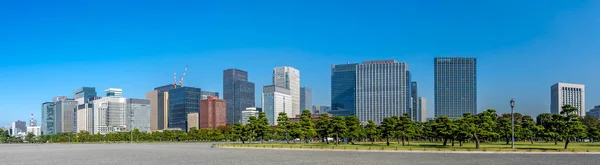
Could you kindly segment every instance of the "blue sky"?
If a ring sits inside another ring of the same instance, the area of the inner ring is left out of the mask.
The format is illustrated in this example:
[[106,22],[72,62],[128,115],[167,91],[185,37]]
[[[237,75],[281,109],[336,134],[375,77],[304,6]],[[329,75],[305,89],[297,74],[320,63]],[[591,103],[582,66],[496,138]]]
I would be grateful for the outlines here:
[[598,72],[600,28],[600,1],[520,0],[489,1],[467,0],[445,1],[422,0],[406,1],[311,1],[180,1],[67,1],[53,2],[24,0],[3,2],[0,6],[0,86],[4,94],[0,95],[0,125],[8,125],[16,119],[27,120],[30,113],[34,113],[39,122],[42,104],[58,94],[72,97],[72,90],[82,86],[94,86],[100,94],[105,88],[114,87],[123,88],[125,97],[144,98],[146,92],[157,86],[172,83],[173,71],[182,72],[186,64],[190,66],[183,85],[222,92],[222,70],[229,68],[237,68],[249,71],[251,81],[256,83],[258,99],[263,85],[270,85],[272,68],[279,66],[292,66],[300,70],[302,86],[312,87],[314,104],[325,105],[330,103],[330,64],[382,59],[394,59],[407,63],[419,85],[419,94],[428,100],[428,117],[433,115],[433,58],[440,56],[478,57],[478,110],[493,108],[502,113],[509,112],[508,100],[513,97],[517,102],[516,111],[534,115],[549,111],[550,85],[560,81],[586,84],[587,110],[600,102],[600,80]]

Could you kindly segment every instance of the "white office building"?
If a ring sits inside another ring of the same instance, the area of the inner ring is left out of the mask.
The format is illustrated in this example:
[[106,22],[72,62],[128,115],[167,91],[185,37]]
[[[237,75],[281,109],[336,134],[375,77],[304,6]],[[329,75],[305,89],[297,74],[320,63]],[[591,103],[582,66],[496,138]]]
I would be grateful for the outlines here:
[[418,102],[420,110],[419,117],[418,115],[419,122],[424,122],[428,121],[426,119],[426,99],[422,97],[419,97]]
[[585,86],[581,84],[561,83],[557,83],[551,87],[551,114],[560,114],[564,105],[571,105],[579,110],[575,113],[580,116],[585,116]]
[[294,116],[299,115],[301,114],[300,105],[300,71],[292,67],[288,67],[286,66],[284,67],[278,67],[274,69],[273,74],[273,85],[276,86],[289,89],[289,91],[291,98],[292,104],[292,108],[291,106],[292,113],[288,113],[288,116]]
[[93,101],[93,131],[96,135],[98,133],[102,134],[113,133],[117,132],[126,131],[127,125],[126,98],[117,97],[104,97]]
[[128,126],[127,128],[131,130],[136,129],[137,129],[142,132],[149,132],[151,131],[150,126],[150,115],[151,113],[150,100],[144,99],[137,99],[131,98],[126,100],[127,105],[128,119]]
[[[252,116],[256,117],[257,118],[258,118],[259,112],[255,107],[248,107],[250,108],[246,108],[243,112],[242,110],[242,119],[241,124],[244,125],[249,124],[249,118]],[[276,118],[275,119],[276,121]]]
[[37,137],[37,136],[41,136],[41,127],[39,126],[28,126],[27,129],[27,134],[32,133]]
[[77,106],[77,133],[81,132],[82,131],[86,131],[90,133],[91,134],[95,134],[93,124],[94,117],[93,104],[85,103]]
[[356,98],[355,102],[356,110],[356,115],[362,123],[371,120],[378,124],[386,117],[397,116],[401,116],[405,113],[408,113],[411,106],[412,105],[410,95],[410,78],[408,70],[408,64],[394,60],[379,60],[375,61],[366,61],[361,64],[357,65],[356,72]]
[[268,86],[264,86],[263,90],[262,101],[263,111],[266,115],[271,125],[277,125],[277,117],[280,112],[285,112],[290,118],[293,114],[292,109],[293,105],[292,101],[292,97],[290,94],[290,90],[286,88],[281,87],[272,85]]

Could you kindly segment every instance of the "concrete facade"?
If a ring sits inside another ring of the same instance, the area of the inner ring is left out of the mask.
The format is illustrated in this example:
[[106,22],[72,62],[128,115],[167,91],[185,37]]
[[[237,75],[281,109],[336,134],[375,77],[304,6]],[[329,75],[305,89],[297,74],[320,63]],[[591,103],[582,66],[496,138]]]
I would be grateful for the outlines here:
[[256,108],[252,107],[248,108],[245,109],[247,110],[242,111],[242,120],[241,124],[244,125],[249,124],[249,120],[251,116],[253,116],[257,118],[258,118],[259,112]]
[[201,105],[200,112],[200,128],[207,128],[214,129],[220,126],[225,126],[227,121],[226,114],[226,101],[222,100],[215,96],[209,96],[208,98],[200,101],[200,107]]
[[292,103],[292,107],[291,108],[292,112],[291,115],[293,116],[301,114],[300,105],[300,71],[292,67],[285,66],[283,67],[278,67],[273,70],[273,85],[288,89],[290,92],[291,99]]
[[187,132],[188,131],[192,128],[200,129],[198,128],[200,128],[199,119],[199,113],[189,113],[187,116],[188,124],[187,126],[188,128]]
[[581,84],[563,83],[558,83],[551,86],[551,114],[560,114],[562,111],[562,107],[567,104],[573,106],[579,110],[575,113],[580,116],[585,116],[585,85]]
[[280,112],[285,112],[289,116],[296,116],[289,114],[293,114],[292,109],[292,97],[290,94],[290,90],[286,88],[281,87],[272,85],[268,86],[264,86],[263,89],[262,103],[263,107],[263,111],[266,115],[268,120],[271,125],[278,125],[276,120]]
[[128,129],[130,130],[137,129],[142,132],[150,132],[151,130],[150,126],[151,124],[150,120],[151,112],[150,101],[146,99],[140,99],[130,98],[126,100],[127,112]]
[[173,88],[173,84],[167,85],[155,88],[154,90],[146,93],[146,99],[150,101],[150,106],[151,110],[150,115],[150,127],[151,131],[163,130],[167,128],[168,120],[168,107],[169,109],[168,102],[169,90]]

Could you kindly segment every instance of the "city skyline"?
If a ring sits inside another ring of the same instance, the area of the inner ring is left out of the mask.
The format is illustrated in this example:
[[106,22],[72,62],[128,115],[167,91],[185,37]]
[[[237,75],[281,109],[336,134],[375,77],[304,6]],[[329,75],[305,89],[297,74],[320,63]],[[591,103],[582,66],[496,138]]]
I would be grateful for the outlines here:
[[[261,87],[272,84],[272,68],[280,66],[291,66],[302,72],[301,85],[313,88],[313,105],[330,105],[330,65],[352,63],[370,60],[392,59],[409,64],[413,80],[419,83],[419,95],[427,99],[427,117],[432,117],[434,109],[433,57],[473,57],[478,59],[478,112],[491,107],[504,114],[510,111],[508,101],[513,97],[516,101],[515,112],[534,115],[550,111],[550,92],[547,87],[558,82],[586,84],[586,111],[600,103],[600,79],[595,77],[596,61],[600,60],[597,41],[599,24],[595,18],[599,14],[600,4],[593,2],[546,2],[542,5],[528,2],[518,5],[503,2],[493,5],[504,9],[489,8],[485,3],[467,3],[460,5],[444,1],[438,6],[429,7],[419,2],[392,2],[388,5],[367,4],[363,6],[344,4],[338,6],[300,5],[311,11],[307,16],[294,7],[301,4],[289,4],[277,7],[257,5],[258,11],[271,11],[279,14],[267,14],[249,9],[216,4],[207,5],[208,10],[197,11],[198,3],[181,6],[151,4],[125,9],[113,4],[92,5],[67,3],[50,8],[29,5],[25,11],[22,6],[9,7],[3,6],[1,11],[17,15],[32,14],[32,17],[3,17],[1,22],[12,26],[1,26],[0,53],[6,58],[0,62],[0,84],[10,95],[0,96],[0,126],[8,125],[16,120],[27,120],[31,112],[40,122],[40,104],[58,95],[71,96],[74,88],[88,86],[104,89],[115,87],[123,89],[126,98],[145,98],[145,93],[158,86],[171,83],[174,69],[180,73],[185,65],[190,65],[184,85],[216,92],[223,92],[220,76],[226,68],[237,68],[247,71],[252,75],[248,80],[255,83],[255,104],[260,108]],[[150,12],[157,6],[182,8],[160,16]],[[365,11],[352,14],[347,13],[352,10]],[[81,6],[90,13],[80,13]],[[208,19],[202,15],[211,15],[217,18]],[[113,13],[102,15],[107,8]],[[237,17],[243,12],[249,17]],[[128,12],[127,18],[119,16]]]

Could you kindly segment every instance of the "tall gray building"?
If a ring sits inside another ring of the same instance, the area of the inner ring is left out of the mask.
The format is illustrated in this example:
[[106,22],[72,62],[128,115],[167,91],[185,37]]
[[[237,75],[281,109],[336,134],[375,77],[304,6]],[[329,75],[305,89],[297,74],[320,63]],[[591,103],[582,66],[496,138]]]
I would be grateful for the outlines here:
[[73,92],[73,99],[79,102],[79,104],[89,103],[89,99],[92,98],[97,97],[97,95],[96,91],[94,87],[80,87],[82,88],[75,89]]
[[179,88],[169,90],[168,99],[168,129],[174,129],[178,128],[184,131],[188,131],[187,124],[187,115],[190,113],[200,113],[201,89],[192,87],[177,87]]
[[462,117],[464,113],[477,114],[477,88],[476,65],[476,58],[470,58],[440,57],[434,59],[435,75],[434,79],[435,83],[434,85],[435,89],[434,99],[435,109],[435,117],[447,116],[452,119],[454,119]]
[[146,93],[146,97],[150,102],[151,112],[150,117],[151,129],[152,131],[163,130],[168,128],[168,97],[169,93],[168,91],[174,88],[174,84],[165,85],[160,87],[155,88],[154,90]]
[[[348,116],[356,114],[355,108],[356,84],[356,68],[358,64],[354,63],[355,64],[348,64],[332,65],[331,70],[331,111],[327,112],[335,116]],[[319,113],[325,113],[324,111]]]
[[311,88],[301,87],[300,92],[300,107],[301,111],[306,110],[311,110],[312,108],[312,90]]
[[46,135],[55,134],[56,125],[55,103],[53,102],[46,102],[42,104],[41,123],[41,125],[42,135]]
[[150,101],[146,99],[138,99],[130,98],[126,100],[127,119],[128,118],[127,128],[130,130],[137,129],[142,132],[149,132],[151,131],[150,124],[150,116],[151,112]]
[[301,88],[300,79],[300,71],[292,67],[286,66],[282,66],[284,67],[278,67],[274,68],[273,73],[273,85],[289,89],[290,90],[290,94],[292,98],[292,116],[300,115],[301,114],[300,105],[300,86]]
[[65,99],[67,100],[61,100],[55,103],[55,113],[56,117],[55,119],[56,123],[55,124],[56,126],[55,133],[64,133],[75,132],[77,123],[76,118],[77,118],[76,113],[78,102],[74,100],[70,99]]
[[250,107],[255,107],[255,84],[248,81],[248,72],[237,69],[228,69],[223,72],[223,99],[226,100],[226,112],[227,124],[234,124],[242,121],[242,111]]
[[400,116],[408,112],[411,106],[410,97],[410,78],[407,64],[403,62],[398,62],[395,60],[379,60],[375,61],[366,61],[359,65],[357,65],[356,74],[356,115],[362,123],[363,122],[371,120],[379,124],[385,117]]
[[418,93],[417,82],[413,81],[412,83],[411,81],[411,100],[412,104],[410,114],[412,120],[414,121],[418,121],[419,119],[419,113],[420,113]]

